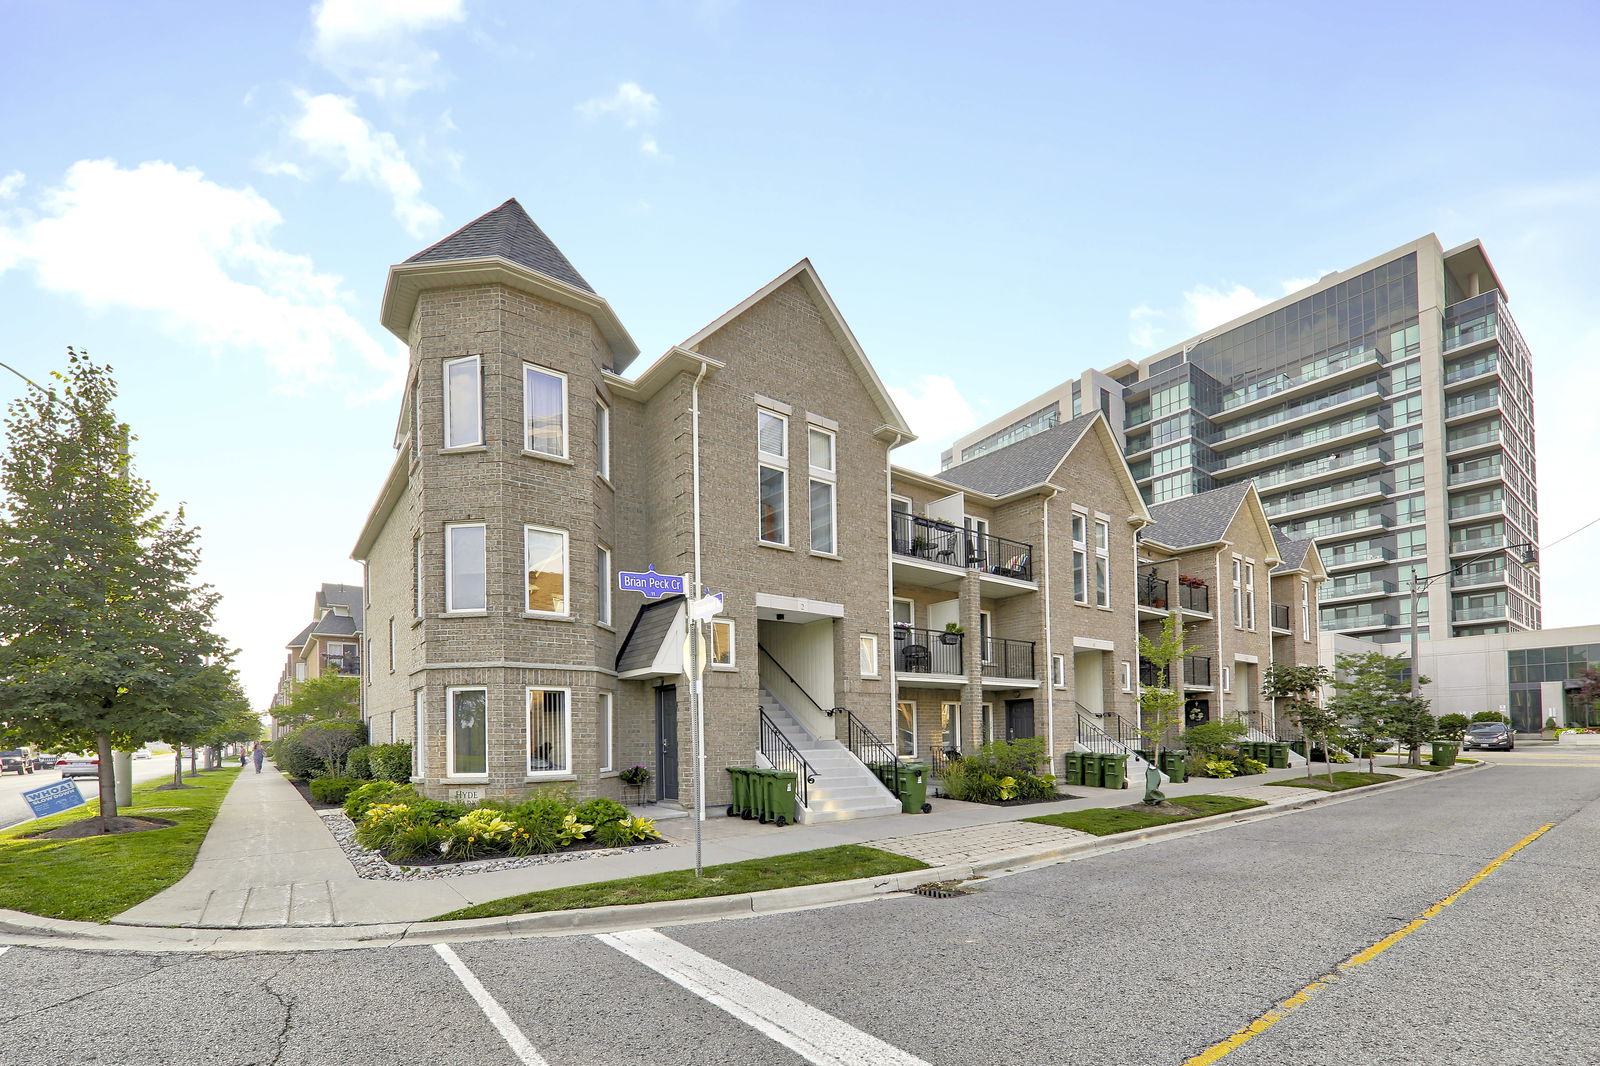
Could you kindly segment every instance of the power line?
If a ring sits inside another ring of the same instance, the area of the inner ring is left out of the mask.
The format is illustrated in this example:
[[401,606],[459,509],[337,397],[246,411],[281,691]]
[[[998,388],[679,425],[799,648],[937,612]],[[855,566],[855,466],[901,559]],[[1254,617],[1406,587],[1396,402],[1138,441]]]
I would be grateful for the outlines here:
[[1600,518],[1599,516],[1560,538],[1552,542],[1541,546],[1540,550],[1543,551],[1572,537],[1596,524],[1600,524]]

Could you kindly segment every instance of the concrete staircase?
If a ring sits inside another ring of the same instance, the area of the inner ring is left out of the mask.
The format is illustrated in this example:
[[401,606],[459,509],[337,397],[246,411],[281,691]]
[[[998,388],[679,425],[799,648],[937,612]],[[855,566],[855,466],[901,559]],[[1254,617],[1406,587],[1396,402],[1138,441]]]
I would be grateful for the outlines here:
[[[809,824],[873,817],[901,813],[900,802],[865,765],[838,741],[818,739],[810,735],[776,698],[763,688],[760,699],[761,708],[784,736],[814,768],[816,779],[809,786],[809,802],[799,807],[798,822]],[[757,764],[766,767],[767,761],[758,754]]]

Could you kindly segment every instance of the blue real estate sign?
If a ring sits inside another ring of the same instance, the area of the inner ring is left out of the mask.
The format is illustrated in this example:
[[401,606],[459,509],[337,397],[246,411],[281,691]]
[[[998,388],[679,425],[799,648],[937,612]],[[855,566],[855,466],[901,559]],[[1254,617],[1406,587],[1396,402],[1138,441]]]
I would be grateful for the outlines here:
[[684,580],[683,576],[668,576],[657,574],[652,565],[645,573],[623,571],[618,573],[620,591],[638,592],[649,598],[658,598],[665,595],[685,595]]
[[26,791],[22,794],[36,818],[58,813],[83,805],[86,801],[80,792],[75,781],[67,779],[53,784]]

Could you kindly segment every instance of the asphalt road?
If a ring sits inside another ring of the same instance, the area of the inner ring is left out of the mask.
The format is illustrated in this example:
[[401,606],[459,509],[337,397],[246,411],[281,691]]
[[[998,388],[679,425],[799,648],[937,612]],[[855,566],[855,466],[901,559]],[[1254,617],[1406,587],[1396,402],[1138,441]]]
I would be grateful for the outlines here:
[[[40,786],[58,782],[62,779],[59,771],[54,769],[42,769],[30,775],[0,774],[0,829],[32,818],[31,810],[22,797],[22,793]],[[165,775],[171,777],[173,770],[172,756],[169,754],[132,762],[134,784]],[[92,778],[77,778],[79,789],[86,799],[95,799],[98,795],[97,781]]]
[[[1179,1066],[1331,973],[1300,1005],[1214,1061],[1230,1066],[1393,1064],[1589,1066],[1600,1061],[1600,912],[1592,890],[1600,873],[1600,757],[1544,749],[1492,755],[1493,769],[984,881],[973,894],[945,901],[906,896],[848,906],[619,934],[332,952],[218,957],[101,954],[13,947],[0,956],[0,1060],[10,1066],[41,1064],[428,1064],[833,1064],[837,1066],[993,1066],[1008,1063]],[[1498,857],[1549,823],[1552,827],[1371,960],[1336,971],[1338,964],[1395,933],[1470,882]]]

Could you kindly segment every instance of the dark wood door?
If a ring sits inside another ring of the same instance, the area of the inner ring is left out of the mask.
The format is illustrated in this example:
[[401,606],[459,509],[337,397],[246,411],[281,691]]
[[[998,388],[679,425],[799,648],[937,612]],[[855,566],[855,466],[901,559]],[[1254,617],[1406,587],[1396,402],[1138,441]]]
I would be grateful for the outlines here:
[[1022,738],[1035,736],[1034,715],[1034,699],[1025,699],[1007,700],[1005,704],[1006,728],[1006,740],[1011,741]]
[[676,800],[679,794],[678,777],[678,714],[676,686],[663,686],[656,689],[656,727],[657,763],[655,776],[657,800]]

